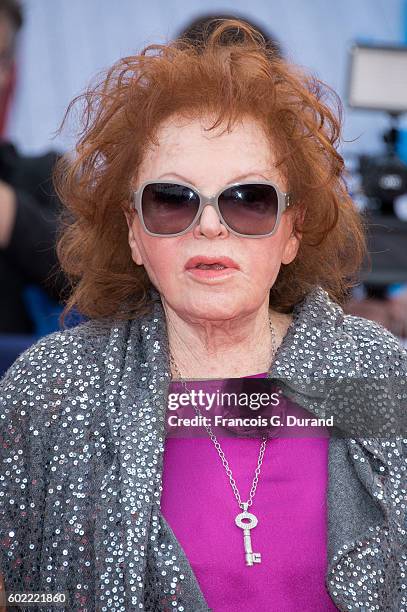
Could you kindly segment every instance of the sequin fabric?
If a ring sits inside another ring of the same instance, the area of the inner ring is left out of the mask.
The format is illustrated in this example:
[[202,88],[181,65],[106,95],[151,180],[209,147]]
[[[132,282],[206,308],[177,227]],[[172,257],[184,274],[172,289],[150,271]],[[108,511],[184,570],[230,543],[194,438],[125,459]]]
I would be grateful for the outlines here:
[[[119,322],[114,320],[92,321],[45,337],[19,357],[0,382],[0,568],[8,591],[67,593],[70,601],[64,606],[45,605],[34,609],[97,612],[138,610],[193,612],[210,611],[184,551],[160,511],[165,419],[170,376],[165,319],[158,292],[151,290],[154,301],[151,312],[138,320]],[[331,438],[329,444],[328,521],[328,565],[326,587],[337,608],[344,611],[407,612],[406,578],[406,438],[402,435],[383,438]],[[321,405],[302,383],[310,376],[381,377],[394,387],[391,419],[400,419],[400,432],[405,414],[405,391],[407,376],[407,353],[390,333],[379,325],[345,313],[317,286],[295,307],[293,321],[277,353],[268,375],[292,380],[300,401],[319,417]]]

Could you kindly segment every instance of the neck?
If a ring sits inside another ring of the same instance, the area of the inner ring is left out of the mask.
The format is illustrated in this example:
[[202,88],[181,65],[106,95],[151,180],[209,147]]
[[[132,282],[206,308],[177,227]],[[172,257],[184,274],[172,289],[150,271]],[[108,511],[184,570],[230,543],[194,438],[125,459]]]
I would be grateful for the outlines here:
[[[190,317],[173,309],[163,299],[163,305],[166,317],[170,351],[179,371],[172,371],[173,376],[192,379],[241,377],[268,371],[272,362],[274,351],[281,342],[291,321],[291,316],[268,310],[268,301],[255,311],[234,318],[216,320]],[[269,317],[273,325],[275,341],[273,342],[270,326]]]

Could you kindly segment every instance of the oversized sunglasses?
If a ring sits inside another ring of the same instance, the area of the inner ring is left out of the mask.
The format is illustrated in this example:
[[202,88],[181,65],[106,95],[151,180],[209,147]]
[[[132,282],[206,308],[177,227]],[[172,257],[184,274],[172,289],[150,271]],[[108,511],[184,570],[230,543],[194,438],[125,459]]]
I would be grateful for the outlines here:
[[152,236],[167,237],[180,236],[190,231],[198,222],[205,207],[211,205],[215,208],[222,223],[229,231],[238,236],[256,238],[271,236],[276,232],[283,212],[290,206],[290,195],[281,191],[277,185],[268,181],[254,181],[230,184],[221,189],[214,196],[204,196],[192,184],[168,181],[145,181],[132,195],[132,205],[137,212],[144,230]]

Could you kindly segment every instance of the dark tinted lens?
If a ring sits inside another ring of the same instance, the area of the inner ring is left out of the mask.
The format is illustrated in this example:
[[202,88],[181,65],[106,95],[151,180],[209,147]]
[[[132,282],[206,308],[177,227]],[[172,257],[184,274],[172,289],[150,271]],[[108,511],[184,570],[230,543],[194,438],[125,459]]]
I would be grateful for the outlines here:
[[268,234],[274,229],[277,217],[278,209],[278,198],[277,193],[273,186],[269,185],[255,184],[245,184],[236,186],[226,189],[219,197],[219,208],[222,215],[227,224],[234,230],[242,234],[253,235],[259,235]]
[[199,208],[199,196],[190,188],[172,183],[154,183],[146,186],[143,191],[141,205],[144,222],[148,230],[154,233],[161,234],[174,234],[185,230],[192,222]]

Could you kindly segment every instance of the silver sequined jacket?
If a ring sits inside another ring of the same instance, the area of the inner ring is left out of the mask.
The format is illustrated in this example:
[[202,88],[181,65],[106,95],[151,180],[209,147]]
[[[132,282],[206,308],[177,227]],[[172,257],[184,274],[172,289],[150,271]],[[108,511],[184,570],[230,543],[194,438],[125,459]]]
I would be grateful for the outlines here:
[[[154,301],[150,314],[136,320],[120,322],[112,320],[92,321],[45,337],[19,357],[0,383],[0,569],[8,592],[66,593],[70,601],[64,606],[43,602],[40,610],[99,611],[130,611],[134,610],[196,612],[210,610],[182,547],[160,511],[160,501],[166,404],[170,376],[165,318],[158,293],[152,290]],[[329,416],[329,404],[301,384],[307,377],[318,375],[359,379],[382,378],[392,393],[392,407],[386,417],[404,432],[396,437],[331,437],[329,441],[328,520],[328,564],[325,588],[340,611],[407,612],[406,565],[406,481],[405,386],[407,374],[407,354],[395,337],[378,324],[345,314],[318,286],[294,310],[294,319],[277,353],[269,375],[295,380],[297,399],[317,416]],[[368,411],[375,409],[365,394]]]

